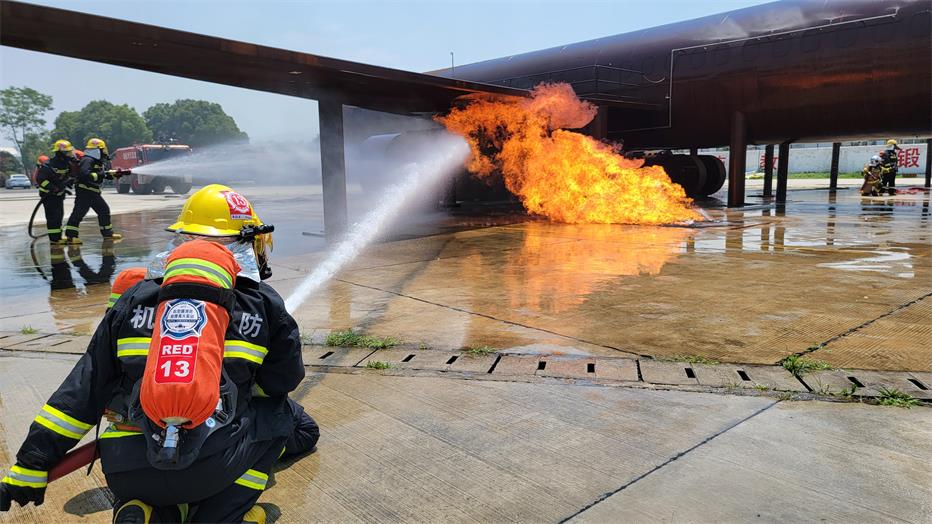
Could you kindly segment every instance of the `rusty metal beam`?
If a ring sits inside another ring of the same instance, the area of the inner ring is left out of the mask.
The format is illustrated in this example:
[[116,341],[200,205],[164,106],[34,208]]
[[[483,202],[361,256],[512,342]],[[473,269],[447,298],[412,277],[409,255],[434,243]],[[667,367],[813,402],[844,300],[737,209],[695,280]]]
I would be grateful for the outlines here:
[[5,0],[0,0],[0,44],[8,46],[215,83],[311,99],[339,96],[346,104],[383,111],[401,113],[435,112],[448,110],[452,101],[463,95],[482,93],[497,95],[525,96],[528,91],[386,68],[221,38],[60,9]]

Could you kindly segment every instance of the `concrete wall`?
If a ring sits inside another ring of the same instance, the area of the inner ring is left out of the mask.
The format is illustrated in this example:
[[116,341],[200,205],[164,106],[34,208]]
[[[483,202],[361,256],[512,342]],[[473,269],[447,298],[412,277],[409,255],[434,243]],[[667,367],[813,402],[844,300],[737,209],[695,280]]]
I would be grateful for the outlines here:
[[[825,147],[797,148],[790,148],[789,173],[805,172],[829,172],[831,163],[831,146]],[[868,161],[872,155],[878,154],[885,146],[878,145],[874,146],[850,146],[841,148],[839,163],[839,173],[859,172]],[[927,145],[923,144],[904,144],[899,154],[899,174],[913,174],[920,175],[924,173],[927,151]],[[747,151],[746,163],[748,172],[762,172],[764,167],[764,149]],[[700,150],[700,154],[711,154],[721,159],[728,168],[729,151],[710,151]],[[779,148],[775,145],[774,158],[774,171],[776,175],[776,164]]]

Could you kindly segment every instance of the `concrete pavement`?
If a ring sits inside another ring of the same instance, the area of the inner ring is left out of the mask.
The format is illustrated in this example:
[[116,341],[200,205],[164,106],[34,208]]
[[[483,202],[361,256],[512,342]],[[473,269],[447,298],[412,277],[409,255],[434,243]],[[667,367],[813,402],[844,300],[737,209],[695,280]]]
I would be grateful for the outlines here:
[[[321,423],[322,437],[316,454],[282,465],[261,501],[279,522],[557,522],[571,518],[588,522],[718,522],[889,521],[926,522],[932,514],[932,474],[926,466],[932,458],[932,409],[903,409],[851,404],[782,401],[771,398],[575,385],[455,380],[439,377],[382,376],[378,371],[364,371],[357,374],[311,374],[293,395]],[[66,357],[46,356],[39,367],[34,359],[0,355],[2,443],[1,461],[8,464],[32,417],[73,363]],[[76,472],[50,486],[45,506],[0,514],[0,522],[109,522],[109,499],[98,467],[90,477]]]

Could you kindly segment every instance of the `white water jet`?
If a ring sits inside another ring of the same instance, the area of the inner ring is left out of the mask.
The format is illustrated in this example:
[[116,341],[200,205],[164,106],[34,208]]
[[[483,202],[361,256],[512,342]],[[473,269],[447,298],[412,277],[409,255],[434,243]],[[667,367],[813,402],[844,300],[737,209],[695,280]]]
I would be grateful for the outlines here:
[[469,152],[468,146],[461,138],[451,135],[446,135],[441,137],[436,137],[429,157],[415,163],[409,163],[402,167],[402,174],[400,182],[386,188],[375,207],[350,228],[346,236],[336,247],[301,283],[285,301],[287,312],[293,313],[321,286],[343,267],[357,256],[363,248],[375,239],[409,204],[416,194],[433,190],[437,183],[462,167]]

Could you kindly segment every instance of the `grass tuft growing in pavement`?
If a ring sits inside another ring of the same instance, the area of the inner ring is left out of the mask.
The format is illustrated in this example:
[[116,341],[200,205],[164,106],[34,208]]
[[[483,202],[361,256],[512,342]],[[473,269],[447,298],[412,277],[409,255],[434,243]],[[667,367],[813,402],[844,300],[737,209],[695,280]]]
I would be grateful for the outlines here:
[[374,349],[384,349],[399,345],[399,340],[392,337],[377,337],[357,334],[350,330],[344,330],[342,331],[334,331],[327,336],[326,345],[330,346],[351,347],[364,347]]
[[366,363],[366,368],[373,369],[377,369],[382,370],[389,369],[392,367],[390,363],[379,361],[370,361]]
[[895,388],[889,388],[883,387],[878,390],[879,394],[877,398],[879,405],[902,407],[908,409],[921,403],[916,399],[910,395]]
[[822,361],[804,358],[798,355],[790,355],[783,359],[780,363],[785,369],[797,377],[801,377],[806,374],[814,371],[827,370],[832,369],[830,365]]
[[720,364],[719,361],[701,356],[695,355],[673,355],[668,357],[661,357],[656,360],[668,362],[683,362],[695,364],[714,365]]
[[475,357],[487,355],[495,353],[497,350],[489,346],[480,346],[476,347],[469,347],[464,350],[467,355],[471,357]]
[[21,328],[20,333],[24,335],[34,334],[38,332],[38,329],[34,328],[30,325],[26,325]]

